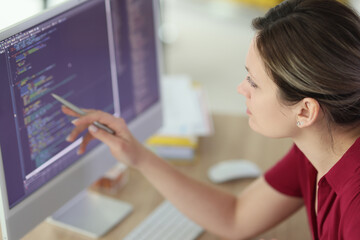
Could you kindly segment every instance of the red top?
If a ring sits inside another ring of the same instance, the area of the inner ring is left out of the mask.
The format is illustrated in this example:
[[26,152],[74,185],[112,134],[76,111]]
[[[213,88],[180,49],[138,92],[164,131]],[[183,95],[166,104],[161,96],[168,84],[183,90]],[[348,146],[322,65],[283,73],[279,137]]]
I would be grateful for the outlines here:
[[280,192],[288,195],[303,198],[312,232],[313,240],[360,240],[360,137],[348,150],[338,162],[319,180],[318,199],[318,215],[315,214],[315,206],[314,208],[317,171],[301,151],[294,145],[284,158],[273,167],[265,173],[265,179],[271,186]]

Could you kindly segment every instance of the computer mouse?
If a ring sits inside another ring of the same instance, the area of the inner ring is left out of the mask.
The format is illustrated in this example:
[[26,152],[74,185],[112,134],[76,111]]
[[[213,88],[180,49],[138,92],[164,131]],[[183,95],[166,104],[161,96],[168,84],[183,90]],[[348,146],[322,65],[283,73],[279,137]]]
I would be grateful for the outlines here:
[[210,180],[214,183],[221,183],[241,178],[250,178],[257,177],[261,175],[261,171],[259,167],[254,163],[248,160],[240,159],[234,159],[230,160],[226,160],[216,164],[209,168],[208,172],[208,176]]

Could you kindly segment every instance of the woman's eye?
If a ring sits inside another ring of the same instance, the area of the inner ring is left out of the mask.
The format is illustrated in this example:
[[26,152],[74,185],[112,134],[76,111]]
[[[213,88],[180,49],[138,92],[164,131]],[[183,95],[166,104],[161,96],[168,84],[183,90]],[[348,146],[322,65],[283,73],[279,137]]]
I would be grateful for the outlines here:
[[246,78],[249,83],[251,87],[256,88],[258,87],[252,80],[249,75],[248,77],[247,75],[247,78]]

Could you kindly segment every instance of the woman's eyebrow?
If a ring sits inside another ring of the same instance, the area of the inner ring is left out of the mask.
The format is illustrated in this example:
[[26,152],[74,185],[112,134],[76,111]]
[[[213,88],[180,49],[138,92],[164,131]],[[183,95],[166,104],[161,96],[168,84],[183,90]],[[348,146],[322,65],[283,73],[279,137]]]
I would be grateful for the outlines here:
[[246,65],[245,67],[246,71],[250,74],[253,79],[255,79],[253,75],[250,71],[250,70]]

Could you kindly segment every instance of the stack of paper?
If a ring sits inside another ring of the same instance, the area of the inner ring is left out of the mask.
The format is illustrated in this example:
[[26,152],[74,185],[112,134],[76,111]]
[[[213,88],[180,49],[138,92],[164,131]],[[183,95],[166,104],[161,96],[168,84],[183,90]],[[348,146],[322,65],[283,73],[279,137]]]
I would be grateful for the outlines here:
[[188,76],[166,76],[162,81],[162,97],[164,116],[164,124],[157,134],[156,134],[147,140],[147,145],[156,153],[163,158],[171,160],[185,160],[192,161],[194,158],[199,136],[206,136],[211,134],[213,130],[212,120],[207,107],[205,92],[200,86],[196,86]]
[[194,156],[197,145],[197,138],[192,136],[178,136],[180,137],[172,136],[160,135],[156,135],[152,137],[147,141],[148,146],[158,155],[166,159],[173,160],[193,160],[195,156]]

